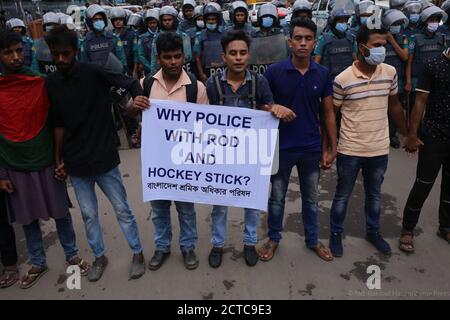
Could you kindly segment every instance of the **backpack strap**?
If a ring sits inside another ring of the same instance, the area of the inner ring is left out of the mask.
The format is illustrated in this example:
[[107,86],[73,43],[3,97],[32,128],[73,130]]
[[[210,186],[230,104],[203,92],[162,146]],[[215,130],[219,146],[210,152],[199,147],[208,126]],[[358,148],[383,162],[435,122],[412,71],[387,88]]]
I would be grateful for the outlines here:
[[155,79],[153,77],[151,74],[149,74],[144,78],[143,85],[143,95],[147,97],[150,97],[151,89]]
[[187,73],[191,82],[191,84],[187,85],[186,88],[186,92],[187,102],[193,103],[197,103],[198,89],[198,84],[197,79],[195,75],[191,73]]
[[222,73],[216,73],[218,74],[214,74],[213,77],[216,89],[219,96],[219,103],[220,105],[224,105],[225,101],[224,91],[223,91],[219,77],[219,75]]
[[258,74],[256,72],[252,71],[250,71],[251,75],[251,92],[248,98],[249,98],[253,109],[257,109],[257,103],[256,99],[257,89],[257,78]]

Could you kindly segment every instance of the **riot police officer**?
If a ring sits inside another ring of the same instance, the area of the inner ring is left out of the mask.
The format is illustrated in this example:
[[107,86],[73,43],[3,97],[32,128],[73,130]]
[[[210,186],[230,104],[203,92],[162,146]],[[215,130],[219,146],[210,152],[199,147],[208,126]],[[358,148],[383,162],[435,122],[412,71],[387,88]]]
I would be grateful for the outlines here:
[[154,40],[159,32],[159,11],[156,9],[150,9],[145,12],[144,17],[144,23],[147,28],[146,32],[139,36],[138,46],[138,50],[139,62],[143,67],[145,75],[151,72],[152,47]]
[[136,33],[141,34],[146,32],[146,29],[143,22],[143,17],[139,14],[132,13],[128,18],[127,25],[128,28],[135,31]]
[[448,17],[445,23],[440,26],[438,30],[438,32],[439,32],[445,35],[446,44],[446,48],[450,46],[450,0],[446,0],[442,5],[441,8],[447,15]]
[[422,3],[416,0],[408,0],[403,7],[403,12],[408,19],[409,21],[408,26],[404,29],[403,33],[409,37],[410,37],[418,33],[420,33],[420,29],[418,28],[418,24],[420,20],[420,14],[422,10]]
[[[400,99],[403,103],[406,101],[404,96],[405,74],[405,66],[408,60],[409,52],[409,37],[401,32],[402,30],[402,26],[408,24],[408,19],[401,11],[394,9],[390,9],[385,11],[382,17],[382,24],[384,29],[388,30],[387,36],[386,55],[384,63],[391,65],[396,69],[398,80],[398,94]],[[389,123],[390,145],[394,148],[399,148],[401,144],[396,134],[396,128],[390,117],[389,119]]]
[[307,18],[312,19],[312,6],[310,2],[306,0],[296,0],[293,5],[292,10],[292,15],[291,20],[297,18]]
[[379,7],[375,5],[373,1],[369,0],[363,0],[355,5],[355,14],[353,17],[352,25],[350,29],[351,34],[356,38],[356,36],[361,26],[367,26],[367,23],[374,13],[374,8],[375,10],[379,9]]
[[111,53],[121,62],[123,66],[127,66],[127,61],[123,44],[119,36],[105,30],[108,24],[106,12],[102,7],[96,4],[91,4],[86,11],[86,21],[88,26],[91,31],[88,32],[83,40],[80,50],[80,60],[83,62],[94,63],[102,66],[106,65]]
[[389,8],[392,9],[400,10],[400,12],[403,8],[403,7],[407,1],[408,0],[389,0]]
[[209,3],[203,7],[203,18],[206,28],[200,32],[196,42],[194,50],[198,74],[201,81],[204,82],[212,75],[220,71],[223,71],[224,63],[222,59],[222,51],[221,40],[224,34],[221,27],[223,24],[222,12],[220,6],[216,3]]
[[154,39],[152,47],[151,66],[151,74],[156,74],[160,67],[157,61],[156,41],[159,35],[164,32],[175,32],[182,37],[183,41],[183,49],[185,57],[185,62],[184,67],[187,72],[191,72],[193,59],[192,46],[191,38],[184,32],[178,29],[178,13],[176,9],[172,6],[163,6],[159,11],[159,16],[160,32]]
[[259,30],[255,30],[252,34],[252,43],[250,50],[249,68],[255,72],[260,74],[264,74],[268,67],[272,64],[286,59],[289,54],[288,46],[285,35],[282,29],[277,27],[278,12],[276,7],[272,3],[267,3],[262,5],[258,11],[257,15]]
[[12,18],[6,22],[6,29],[12,31],[16,32],[20,34],[22,38],[22,42],[24,57],[24,65],[34,70],[34,71],[38,71],[37,68],[37,63],[36,59],[34,43],[32,39],[26,34],[26,27],[24,23],[21,19],[16,18]]
[[[422,25],[422,32],[417,34],[409,41],[413,41],[410,46],[410,52],[406,72],[406,81],[405,90],[408,92],[413,92],[416,84],[418,75],[422,65],[426,62],[426,60],[442,53],[445,47],[445,38],[443,34],[437,31],[441,20],[446,17],[446,13],[438,7],[431,5],[421,11],[420,18],[420,22]],[[414,98],[410,100],[413,102]]]
[[182,11],[183,19],[180,23],[179,26],[179,30],[187,34],[191,37],[191,39],[195,40],[196,26],[194,16],[194,10],[196,5],[195,0],[184,0],[183,3],[181,10]]
[[329,30],[321,35],[318,40],[314,54],[315,54],[315,61],[327,67],[333,79],[348,67],[352,65],[353,61],[356,60],[356,43],[355,39],[349,30],[348,21],[353,12],[347,8],[337,7],[332,10],[329,18],[328,25]]
[[113,7],[110,12],[110,20],[113,26],[113,34],[119,37],[122,43],[125,52],[126,60],[126,66],[129,73],[136,77],[137,71],[137,41],[138,37],[137,30],[126,28],[127,22],[127,15],[126,11],[122,8],[118,7]]
[[253,32],[253,28],[251,26],[248,22],[248,8],[247,4],[243,1],[236,1],[231,4],[230,16],[231,24],[228,28],[228,30],[242,30],[249,35]]
[[[38,65],[38,69],[40,73],[45,74],[51,74],[57,70],[56,66],[53,61],[50,51],[44,37],[35,40],[34,44],[36,52],[36,58]],[[57,14],[53,12],[48,12],[42,16],[43,22],[43,26],[44,36],[49,32],[56,26],[60,24],[60,20]]]
[[203,5],[199,5],[194,8],[194,15],[193,17],[195,22],[196,28],[196,40],[198,37],[198,32],[199,32],[204,29],[205,29],[205,24],[203,20]]

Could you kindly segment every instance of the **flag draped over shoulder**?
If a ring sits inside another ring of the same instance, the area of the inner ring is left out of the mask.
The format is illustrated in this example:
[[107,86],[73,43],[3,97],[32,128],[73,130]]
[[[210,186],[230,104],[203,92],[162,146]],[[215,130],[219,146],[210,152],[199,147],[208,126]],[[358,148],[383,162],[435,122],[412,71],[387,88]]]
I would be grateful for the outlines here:
[[0,76],[0,166],[20,171],[34,171],[43,169],[50,165],[54,162],[53,144],[53,140],[48,127],[49,103],[45,88],[45,78],[27,73],[13,74],[4,76]]

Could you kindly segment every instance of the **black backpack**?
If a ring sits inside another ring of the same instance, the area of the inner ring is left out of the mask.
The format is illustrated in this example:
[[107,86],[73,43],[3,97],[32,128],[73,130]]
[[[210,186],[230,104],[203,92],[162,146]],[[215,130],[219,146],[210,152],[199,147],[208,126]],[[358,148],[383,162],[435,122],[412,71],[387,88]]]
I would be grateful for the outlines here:
[[[185,86],[186,88],[186,92],[187,102],[193,103],[197,103],[198,85],[196,76],[190,73],[187,73],[191,82],[191,84]],[[152,75],[148,75],[144,78],[143,85],[143,92],[144,96],[149,97],[151,92],[151,89],[155,79]]]

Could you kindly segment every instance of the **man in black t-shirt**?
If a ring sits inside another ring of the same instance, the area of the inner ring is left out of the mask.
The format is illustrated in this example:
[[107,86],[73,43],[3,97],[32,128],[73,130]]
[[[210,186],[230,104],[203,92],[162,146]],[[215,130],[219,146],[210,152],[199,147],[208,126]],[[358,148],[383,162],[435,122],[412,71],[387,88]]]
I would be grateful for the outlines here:
[[[417,177],[404,209],[402,234],[400,240],[400,249],[406,252],[414,252],[413,231],[417,224],[422,207],[430,192],[440,170],[442,167],[442,177],[439,210],[439,225],[438,236],[450,243],[450,88],[450,48],[447,48],[442,54],[427,61],[422,69],[418,80],[416,102],[411,117],[411,123],[405,148],[407,152],[415,153],[419,148],[419,156],[417,170]],[[418,131],[426,105],[426,111],[419,139]]]

